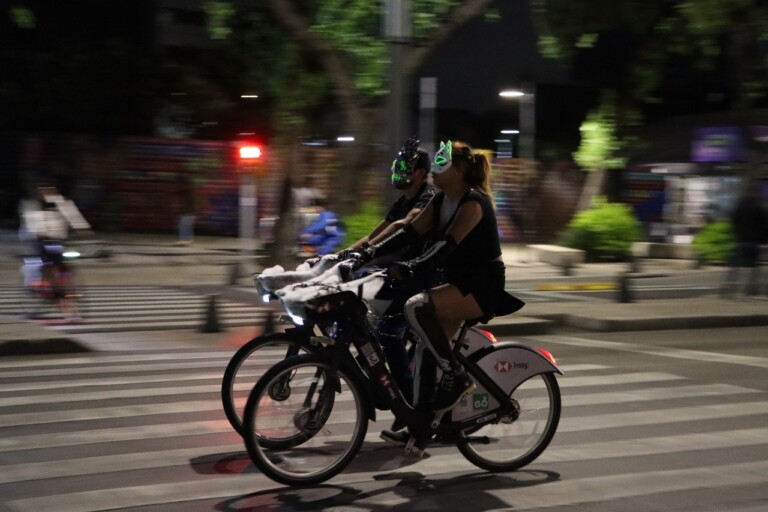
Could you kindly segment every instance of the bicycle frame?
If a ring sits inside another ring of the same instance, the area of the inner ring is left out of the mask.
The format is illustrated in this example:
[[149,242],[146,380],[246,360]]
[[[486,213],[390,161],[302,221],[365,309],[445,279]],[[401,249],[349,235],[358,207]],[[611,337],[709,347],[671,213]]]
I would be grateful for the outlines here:
[[[323,316],[333,322],[334,329],[330,329],[332,342],[324,349],[330,358],[332,372],[342,367],[352,371],[364,386],[365,392],[369,398],[368,417],[375,422],[375,404],[378,398],[383,399],[388,409],[410,429],[411,441],[405,449],[409,452],[415,440],[420,439],[427,440],[437,433],[447,437],[494,422],[505,416],[516,413],[511,393],[522,382],[534,375],[546,372],[563,373],[546,354],[523,344],[501,343],[489,346],[467,356],[461,352],[464,337],[471,324],[465,323],[461,328],[458,340],[453,349],[459,361],[481,387],[487,391],[496,405],[474,414],[457,414],[457,421],[450,415],[444,420],[445,412],[437,415],[432,411],[412,406],[403,396],[387,367],[382,347],[372,335],[366,321],[364,305],[359,297],[351,291],[325,297],[315,308],[320,311],[318,323],[323,324]],[[503,360],[495,362],[516,368],[515,372],[496,372],[509,374],[508,378],[496,380],[477,363],[484,359],[494,364],[494,359],[486,357],[492,352],[515,349],[516,361]],[[349,346],[354,346],[361,358],[354,358]],[[348,321],[339,325],[339,317]]]
[[[470,341],[466,335],[476,322],[464,323],[459,331],[454,348],[457,359],[475,380],[479,391],[473,394],[470,406],[466,405],[466,399],[450,412],[437,415],[429,409],[411,405],[402,394],[387,366],[384,352],[375,335],[370,320],[382,317],[389,303],[385,294],[381,294],[386,278],[386,271],[377,271],[350,281],[344,279],[336,260],[325,258],[318,267],[299,271],[258,277],[257,282],[262,290],[279,299],[295,322],[303,321],[305,330],[317,327],[322,334],[319,351],[328,355],[332,373],[342,368],[352,373],[361,385],[368,419],[376,421],[376,409],[389,410],[408,427],[411,437],[405,450],[410,451],[417,440],[426,441],[436,433],[460,443],[464,437],[460,434],[506,418],[516,419],[519,405],[510,395],[522,382],[539,373],[563,373],[548,353],[521,344],[501,343],[482,343],[487,337],[481,333]],[[309,404],[315,391],[313,386],[307,397]],[[306,280],[307,270],[316,277]],[[478,408],[476,399],[479,395],[481,404]],[[353,356],[352,345],[357,354]]]

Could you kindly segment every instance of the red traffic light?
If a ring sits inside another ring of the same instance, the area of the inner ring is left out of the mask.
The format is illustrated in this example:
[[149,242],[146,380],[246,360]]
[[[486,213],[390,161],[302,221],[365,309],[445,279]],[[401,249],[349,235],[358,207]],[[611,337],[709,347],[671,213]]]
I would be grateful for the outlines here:
[[239,147],[239,153],[240,159],[246,160],[257,159],[262,156],[262,152],[261,147],[253,145],[247,145]]

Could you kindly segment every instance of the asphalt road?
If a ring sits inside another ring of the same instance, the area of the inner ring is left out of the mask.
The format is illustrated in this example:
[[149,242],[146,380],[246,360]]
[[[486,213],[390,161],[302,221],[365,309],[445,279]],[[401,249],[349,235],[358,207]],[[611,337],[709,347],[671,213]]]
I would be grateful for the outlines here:
[[322,486],[290,490],[258,475],[244,452],[241,440],[229,429],[218,402],[218,385],[223,367],[235,348],[225,342],[201,345],[183,337],[152,346],[153,332],[107,334],[112,351],[78,355],[6,358],[0,361],[0,511],[70,511],[109,510],[156,511],[241,510],[450,511],[545,510],[557,512],[651,512],[762,512],[768,508],[768,362],[765,350],[768,334],[765,327],[616,333],[565,332],[518,339],[551,350],[566,373],[559,379],[563,397],[563,416],[554,442],[540,458],[523,471],[491,475],[472,466],[452,446],[431,446],[427,459],[408,459],[379,441],[376,434],[390,423],[385,413],[372,425],[362,453],[346,472]]

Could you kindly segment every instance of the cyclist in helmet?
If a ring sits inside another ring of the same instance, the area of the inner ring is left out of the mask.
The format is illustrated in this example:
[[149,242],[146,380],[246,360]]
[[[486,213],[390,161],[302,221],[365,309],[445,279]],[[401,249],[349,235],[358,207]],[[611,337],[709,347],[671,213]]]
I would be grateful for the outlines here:
[[419,146],[420,140],[415,136],[408,139],[401,148],[392,164],[391,171],[391,179],[392,185],[404,193],[392,205],[384,219],[368,234],[350,246],[347,250],[361,249],[385,239],[399,229],[408,225],[430,201],[436,192],[435,188],[428,183],[428,179],[431,165],[428,154]]
[[[428,183],[429,171],[431,163],[428,154],[419,146],[420,140],[412,136],[402,146],[391,166],[391,181],[394,187],[404,193],[392,205],[387,214],[370,234],[365,236],[341,253],[344,258],[385,239],[410,224],[429,203],[436,193],[435,187]],[[437,276],[431,275],[397,291],[396,296],[378,326],[378,337],[383,348],[394,379],[406,399],[413,402],[419,400],[413,394],[413,373],[410,366],[410,358],[406,348],[407,322],[403,314],[403,308],[406,300],[417,291],[431,286],[436,282]],[[423,252],[423,244],[415,243],[410,247],[405,247],[388,258],[390,262],[397,258],[409,259],[417,256]],[[393,426],[393,430],[399,430],[403,427],[396,422]],[[425,388],[431,387],[427,381]]]

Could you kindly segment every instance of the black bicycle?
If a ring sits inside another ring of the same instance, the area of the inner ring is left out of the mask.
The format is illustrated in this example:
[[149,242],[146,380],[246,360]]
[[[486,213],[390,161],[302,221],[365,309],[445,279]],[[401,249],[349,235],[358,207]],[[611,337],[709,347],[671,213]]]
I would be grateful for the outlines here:
[[[364,440],[369,420],[376,420],[376,409],[389,409],[408,427],[411,437],[406,450],[437,436],[444,442],[454,443],[465,457],[477,466],[490,471],[509,471],[518,469],[534,461],[549,444],[557,429],[561,407],[559,387],[555,375],[562,372],[549,352],[517,343],[494,343],[465,356],[461,342],[453,346],[457,358],[476,382],[477,389],[449,413],[436,416],[431,410],[412,407],[397,388],[386,365],[382,349],[371,332],[366,303],[376,297],[387,274],[382,271],[362,279],[334,286],[318,286],[285,292],[281,299],[291,313],[319,326],[328,334],[313,353],[292,356],[277,363],[260,378],[249,395],[244,412],[244,438],[250,457],[263,473],[277,482],[289,485],[312,485],[328,480],[343,470],[357,454]],[[264,440],[284,440],[279,447]],[[461,327],[464,332],[472,326],[471,322]]]
[[[221,392],[222,405],[226,416],[235,431],[242,435],[243,412],[248,395],[256,382],[266,369],[278,362],[294,355],[316,353],[320,347],[329,343],[329,331],[311,321],[294,315],[287,320],[294,324],[283,332],[272,332],[253,338],[238,349],[228,363],[222,379]],[[325,256],[304,270],[282,272],[278,271],[259,275],[254,278],[255,285],[266,301],[278,300],[283,296],[279,290],[289,287],[293,289],[309,288],[330,281],[341,282],[347,277],[338,270],[338,265],[343,262],[332,256]],[[494,342],[493,336],[489,332],[473,327],[464,331],[461,340],[466,355]],[[367,304],[370,314],[369,322],[374,330],[385,314],[386,302],[378,300],[376,304]],[[369,287],[377,280],[384,284],[384,278],[379,274],[367,282]],[[269,444],[269,439],[262,439],[265,445]],[[272,446],[282,446],[282,440]]]

